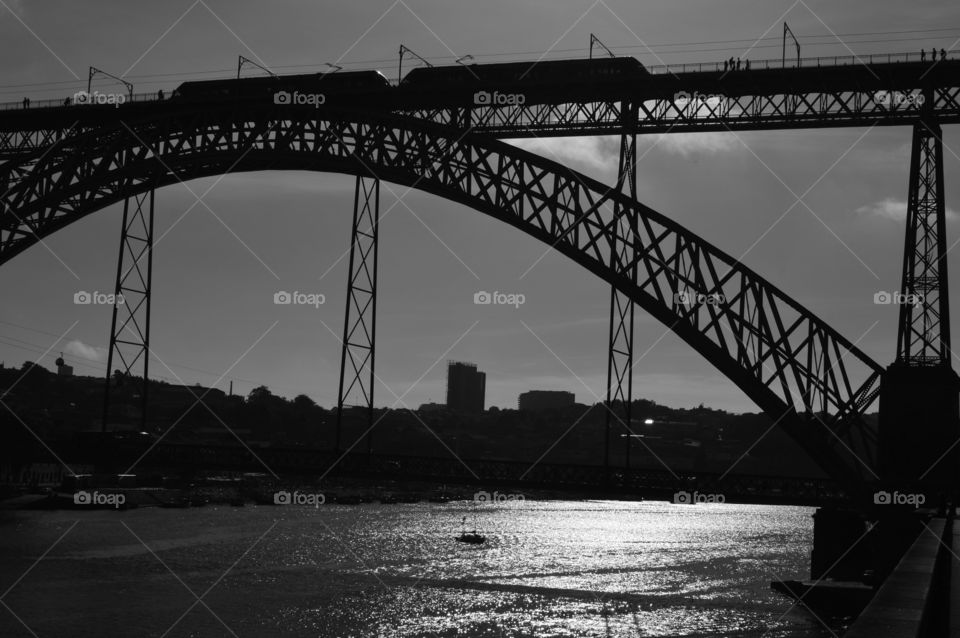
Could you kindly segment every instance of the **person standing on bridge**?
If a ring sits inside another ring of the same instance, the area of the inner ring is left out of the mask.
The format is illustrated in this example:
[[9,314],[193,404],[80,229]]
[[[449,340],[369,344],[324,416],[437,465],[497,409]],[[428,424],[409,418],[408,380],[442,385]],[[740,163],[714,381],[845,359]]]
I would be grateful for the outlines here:
[[729,61],[725,59],[723,67],[724,72],[726,72],[728,69]]
[[924,48],[923,50],[922,48],[920,54],[921,62],[925,62],[925,58],[926,56]]
[[942,47],[940,51],[941,55],[941,61],[946,59],[946,52]]

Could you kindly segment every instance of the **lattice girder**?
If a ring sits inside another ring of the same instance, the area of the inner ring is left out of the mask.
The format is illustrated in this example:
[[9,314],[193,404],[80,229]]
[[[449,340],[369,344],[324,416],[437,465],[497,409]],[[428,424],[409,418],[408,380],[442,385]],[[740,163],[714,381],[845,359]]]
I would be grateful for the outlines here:
[[[172,115],[173,121],[149,120],[69,139],[71,144],[55,148],[33,165],[29,175],[3,197],[4,216],[0,224],[0,264],[44,236],[131,193],[144,190],[151,177],[160,185],[230,170],[302,169],[359,173],[369,171],[380,178],[417,187],[474,208],[510,224],[547,243],[612,284],[701,353],[794,436],[833,474],[860,474],[860,460],[850,460],[842,448],[871,464],[870,433],[860,418],[873,402],[881,367],[825,323],[747,267],[668,218],[598,182],[551,161],[492,139],[410,119],[330,111],[271,108],[255,114],[225,108]],[[617,251],[618,214],[637,216],[634,255]],[[680,304],[681,293],[694,294],[696,303]]]

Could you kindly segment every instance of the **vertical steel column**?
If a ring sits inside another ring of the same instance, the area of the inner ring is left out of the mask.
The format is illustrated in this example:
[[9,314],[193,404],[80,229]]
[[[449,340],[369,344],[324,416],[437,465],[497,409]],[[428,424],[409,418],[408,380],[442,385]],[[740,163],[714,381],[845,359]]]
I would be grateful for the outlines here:
[[[620,401],[626,432],[625,466],[630,467],[630,450],[631,444],[633,339],[634,335],[634,305],[631,299],[611,285],[611,295],[609,335],[604,467],[609,468],[611,425],[616,418],[614,403]],[[634,105],[623,103],[620,110],[625,122],[621,137],[618,171],[617,190],[636,200],[636,139],[635,124],[637,115]],[[619,269],[621,264],[630,264],[628,272],[624,272],[632,281],[636,281],[637,263],[635,259],[637,236],[637,215],[630,210],[623,210],[616,203],[614,209],[616,235],[610,258],[611,267]]]
[[355,197],[352,226],[346,308],[345,308],[338,401],[336,441],[336,450],[340,451],[344,404],[353,396],[358,396],[362,403],[353,405],[364,405],[367,410],[367,454],[372,453],[372,434],[374,399],[374,372],[378,238],[379,216],[380,182],[375,176],[358,175],[355,187]]
[[897,352],[897,362],[911,366],[950,366],[950,352],[948,282],[943,169],[943,147],[940,127],[935,121],[923,119],[914,124],[913,134],[902,280]]
[[[105,432],[108,426],[112,389],[112,383],[121,384],[135,377],[141,378],[140,405],[140,426],[142,431],[147,431],[149,382],[148,377],[153,244],[155,191],[151,190],[126,198],[124,204],[110,334],[101,431]],[[119,364],[117,377],[112,376],[115,354]],[[142,366],[142,377],[136,370]]]

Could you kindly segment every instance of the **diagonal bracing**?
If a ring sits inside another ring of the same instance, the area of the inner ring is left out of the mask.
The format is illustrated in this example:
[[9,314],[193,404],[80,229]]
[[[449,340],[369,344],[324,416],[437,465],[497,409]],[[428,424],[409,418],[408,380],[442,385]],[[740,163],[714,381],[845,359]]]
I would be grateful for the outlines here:
[[125,394],[139,401],[139,424],[142,431],[146,431],[148,422],[148,378],[154,213],[155,191],[151,189],[124,199],[120,245],[114,294],[101,431],[107,431],[111,418],[111,399],[115,399],[120,387],[125,387]]
[[950,366],[949,306],[947,278],[945,213],[942,134],[939,124],[922,120],[914,124],[908,199],[897,352],[897,362],[911,366]]
[[365,409],[367,451],[372,453],[372,431],[373,419],[377,268],[377,251],[378,247],[380,182],[378,178],[359,174],[356,178],[354,208],[352,222],[348,281],[342,344],[336,431],[336,450],[340,451],[345,408],[360,407]]
[[[605,425],[605,442],[604,465],[609,468],[611,429],[619,436],[624,435],[625,447],[625,466],[630,467],[632,423],[632,376],[634,345],[634,302],[613,284],[611,290]],[[615,268],[617,263],[630,264],[627,275],[636,281],[637,261],[634,256],[637,246],[637,213],[630,208],[622,207],[619,201],[614,204],[613,251],[610,255],[610,268]],[[618,169],[617,190],[632,200],[637,200],[636,175],[636,134],[631,124],[635,119],[635,109],[625,104],[621,110],[625,118],[624,132],[621,136]]]

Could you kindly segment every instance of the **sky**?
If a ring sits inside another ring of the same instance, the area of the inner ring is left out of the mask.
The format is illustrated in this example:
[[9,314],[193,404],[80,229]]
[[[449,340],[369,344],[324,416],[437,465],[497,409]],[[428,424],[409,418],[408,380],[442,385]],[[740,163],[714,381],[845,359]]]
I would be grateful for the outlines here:
[[[441,65],[471,53],[477,62],[585,56],[591,32],[618,53],[652,64],[779,57],[782,22],[788,22],[806,56],[863,54],[955,47],[960,36],[960,3],[880,0],[869,4],[817,1],[445,0],[283,1],[259,4],[245,0],[119,1],[0,0],[0,101],[62,97],[86,87],[88,66],[131,80],[136,92],[172,89],[184,80],[231,76],[241,54],[279,73],[318,71],[328,62],[352,69],[376,68],[395,78],[400,44]],[[354,179],[341,174],[264,171],[197,180],[156,191],[151,375],[170,382],[209,385],[245,394],[258,384],[289,398],[303,392],[325,407],[336,404]],[[874,305],[874,293],[899,289],[910,148],[909,127],[647,136],[639,140],[638,198],[737,258],[813,311],[884,366],[894,360],[897,307]],[[609,292],[607,284],[539,242],[480,213],[431,195],[384,183],[382,189],[375,405],[407,408],[444,399],[446,360],[474,361],[487,376],[487,404],[515,408],[518,394],[530,389],[567,390],[588,405],[605,397]],[[122,208],[117,204],[82,219],[0,267],[0,361],[18,366],[27,359],[51,367],[62,351],[79,374],[103,375],[110,327],[109,307],[73,304],[77,291],[113,292]],[[633,395],[676,407],[705,405],[735,411],[758,410],[738,388],[660,323],[637,309]],[[525,139],[514,143],[609,183],[615,181],[618,145],[616,138]],[[960,143],[955,126],[944,127],[948,246],[958,240]],[[320,306],[274,305],[277,290],[324,295]],[[478,291],[523,294],[520,307],[473,304]],[[103,78],[98,88],[116,90]]]

